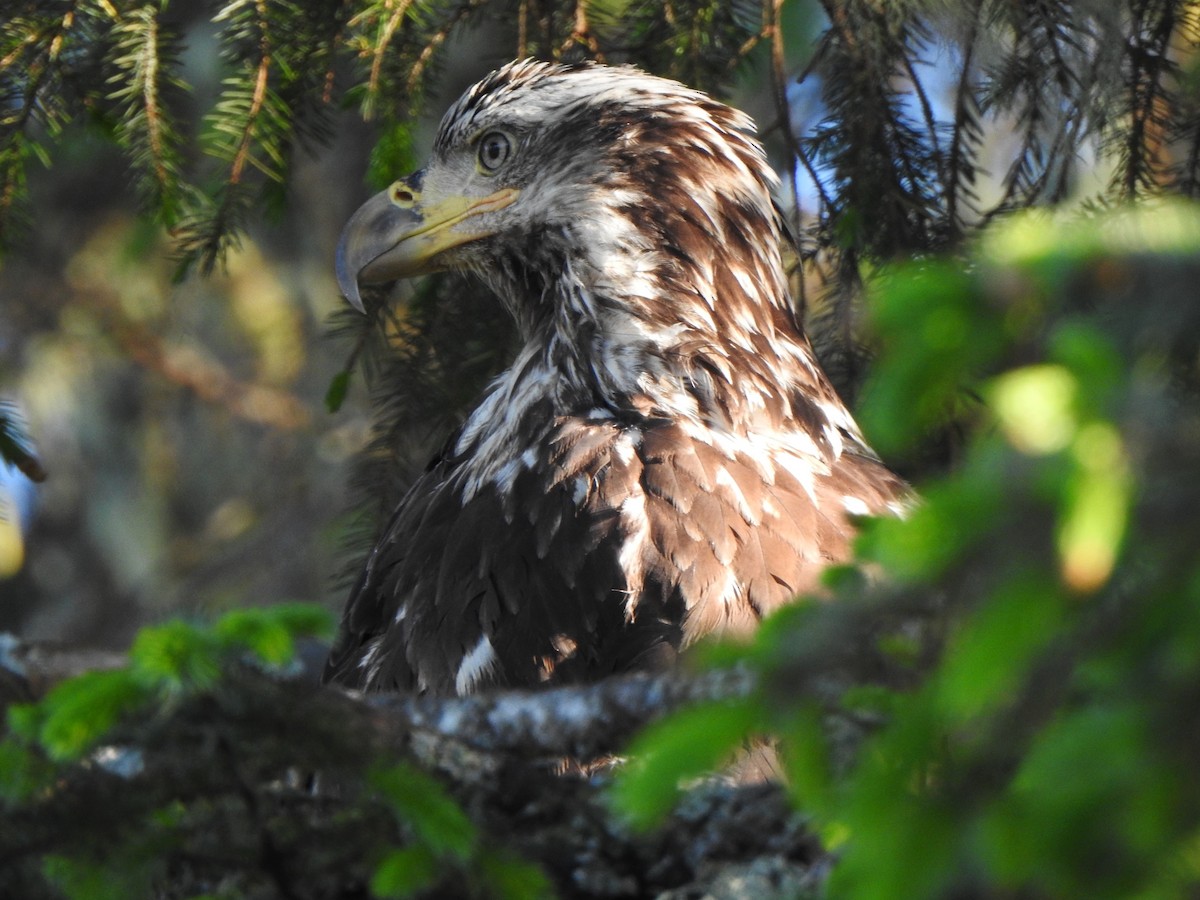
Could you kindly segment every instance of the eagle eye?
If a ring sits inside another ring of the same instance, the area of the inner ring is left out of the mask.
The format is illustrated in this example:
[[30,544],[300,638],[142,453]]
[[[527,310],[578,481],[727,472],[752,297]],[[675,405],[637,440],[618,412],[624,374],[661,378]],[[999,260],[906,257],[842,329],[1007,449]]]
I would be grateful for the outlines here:
[[505,163],[511,152],[511,141],[505,133],[498,131],[491,131],[482,136],[478,144],[477,157],[479,165],[484,173],[494,173]]

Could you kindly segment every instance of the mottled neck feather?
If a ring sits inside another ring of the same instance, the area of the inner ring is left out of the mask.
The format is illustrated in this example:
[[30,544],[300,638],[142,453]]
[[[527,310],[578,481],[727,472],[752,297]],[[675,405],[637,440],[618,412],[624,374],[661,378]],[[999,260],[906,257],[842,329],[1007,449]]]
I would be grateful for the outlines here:
[[857,429],[817,365],[792,310],[779,254],[780,228],[765,185],[729,196],[668,184],[657,186],[665,201],[651,199],[649,190],[623,185],[620,203],[597,204],[585,222],[556,224],[508,255],[485,275],[515,315],[526,342],[520,360],[497,387],[513,402],[535,398],[534,383],[557,411],[569,413],[596,407],[647,417],[686,417],[728,431],[780,431],[800,422],[857,437]]
[[[587,415],[594,409],[610,416],[688,421],[724,433],[816,446],[833,458],[847,445],[869,454],[854,422],[818,366],[792,308],[780,255],[781,227],[770,193],[778,183],[748,117],[697,92],[628,70],[580,70],[567,74],[534,65],[514,68],[487,89],[464,99],[452,129],[438,139],[450,143],[501,107],[509,117],[535,117],[548,134],[543,168],[517,206],[525,218],[492,245],[493,254],[478,270],[509,306],[527,343],[515,365],[497,381],[482,407],[472,417],[463,436],[508,435],[538,431],[538,416]],[[506,104],[504,92],[520,90],[521,104]]]

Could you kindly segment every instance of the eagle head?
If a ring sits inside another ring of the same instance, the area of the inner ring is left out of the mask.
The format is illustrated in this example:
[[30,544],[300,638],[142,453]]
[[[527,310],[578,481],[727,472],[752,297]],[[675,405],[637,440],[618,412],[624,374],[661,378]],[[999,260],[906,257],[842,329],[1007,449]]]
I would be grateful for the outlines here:
[[475,272],[498,294],[515,318],[526,341],[558,356],[546,363],[572,386],[613,401],[642,396],[646,405],[698,401],[712,406],[736,369],[747,379],[741,388],[764,395],[773,394],[775,375],[803,356],[779,258],[780,224],[770,193],[776,181],[748,116],[684,86],[628,67],[566,66],[527,61],[507,65],[468,90],[444,116],[427,166],[372,198],[354,215],[343,233],[337,256],[338,283],[348,300],[361,309],[360,286],[445,269]]

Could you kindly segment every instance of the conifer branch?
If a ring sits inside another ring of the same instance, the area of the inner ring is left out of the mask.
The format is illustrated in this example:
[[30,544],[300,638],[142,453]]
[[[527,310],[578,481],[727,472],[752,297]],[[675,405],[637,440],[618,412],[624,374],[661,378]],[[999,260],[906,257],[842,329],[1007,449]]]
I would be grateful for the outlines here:
[[1175,70],[1169,56],[1170,41],[1176,26],[1175,3],[1165,0],[1135,0],[1131,36],[1126,52],[1128,68],[1128,101],[1130,117],[1118,175],[1118,193],[1124,199],[1132,199],[1142,192],[1156,188],[1164,173],[1166,126],[1170,111],[1166,80]]
[[863,250],[883,258],[928,244],[938,203],[934,152],[906,116],[892,81],[904,68],[902,60],[909,50],[907,43],[920,36],[920,24],[902,11],[885,11],[863,0],[822,0],[831,25],[820,47],[820,67],[824,76],[827,116],[810,138],[819,161],[831,167],[837,202],[831,214],[842,223],[853,225],[842,235]]
[[48,163],[47,154],[39,142],[28,135],[29,126],[37,121],[51,140],[59,134],[63,121],[70,117],[61,92],[61,55],[68,35],[77,25],[78,3],[73,0],[63,9],[57,5],[45,12],[35,4],[28,5],[25,15],[16,14],[0,27],[0,104],[0,229],[0,247],[6,242],[9,225],[25,199],[27,160],[32,155]]
[[16,468],[32,481],[41,482],[46,479],[47,474],[33,450],[16,406],[12,402],[0,400],[0,461]]
[[901,53],[900,60],[909,83],[921,109],[928,136],[929,143],[932,148],[939,172],[939,176],[944,179],[945,175],[937,125],[931,102],[922,81],[918,75],[914,62],[907,53]]
[[[1196,197],[1200,190],[1200,92],[1191,80],[1176,75],[1169,113],[1168,137],[1177,157],[1167,169],[1168,186],[1189,197]],[[1186,71],[1194,62],[1200,46],[1200,11],[1195,4],[1182,4],[1177,10],[1176,45],[1175,50],[1179,58],[1175,63],[1177,71]]]
[[179,179],[179,140],[164,101],[164,86],[169,82],[177,84],[169,75],[176,63],[177,48],[173,37],[163,33],[156,5],[146,4],[118,21],[113,74],[107,80],[113,91],[110,97],[119,104],[117,134],[135,166],[144,170],[140,183],[147,207],[169,224],[175,220]]
[[[230,109],[239,113],[240,123],[228,125],[217,122],[218,131],[225,131],[234,137],[229,163],[228,184],[237,186],[241,182],[244,169],[263,116],[267,99],[272,62],[272,51],[265,0],[253,0],[256,14],[254,23],[258,31],[258,60],[254,65],[250,91],[244,99],[236,93],[231,96]],[[238,0],[223,11],[215,20],[219,21],[245,4],[245,0]],[[269,176],[273,173],[266,165],[256,165],[259,169]],[[229,84],[237,91],[241,91],[240,82],[235,80]]]
[[422,49],[411,67],[406,82],[405,87],[407,94],[415,94],[418,90],[426,69],[437,52],[455,29],[478,8],[487,4],[488,0],[463,0],[444,20],[441,25],[425,37]]
[[975,154],[981,134],[978,116],[978,102],[976,92],[972,85],[975,53],[977,46],[984,0],[975,0],[963,42],[962,61],[954,96],[954,113],[950,136],[950,143],[945,156],[944,179],[947,234],[952,243],[963,234],[964,225],[960,211],[960,196],[965,195],[968,202],[975,199],[973,188],[976,173]]
[[[800,152],[792,124],[791,115],[791,108],[787,95],[787,84],[786,59],[783,33],[778,20],[782,0],[768,0],[764,5],[764,21],[762,29],[754,38],[766,35],[770,40],[771,59],[770,72],[770,82],[779,130],[790,155],[797,158]],[[798,209],[800,200],[795,193],[793,180],[793,198]]]
[[371,64],[363,106],[364,118],[373,118],[381,92],[382,74],[385,55],[394,35],[408,13],[413,0],[386,0],[384,10],[391,13],[387,20],[380,25],[379,32],[371,51]]

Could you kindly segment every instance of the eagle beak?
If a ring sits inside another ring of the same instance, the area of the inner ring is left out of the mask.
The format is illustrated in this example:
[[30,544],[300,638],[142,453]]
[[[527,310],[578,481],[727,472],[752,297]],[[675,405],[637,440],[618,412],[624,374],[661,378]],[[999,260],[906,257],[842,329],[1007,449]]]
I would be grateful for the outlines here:
[[484,213],[502,209],[512,204],[521,193],[515,188],[505,188],[481,198],[471,198],[456,194],[432,201],[425,200],[420,192],[421,172],[395,183],[370,199],[354,213],[341,234],[336,255],[336,274],[339,287],[349,303],[360,311],[365,311],[359,291],[360,285],[382,283],[439,269],[437,257],[445,250],[495,234],[494,229],[458,225]]

